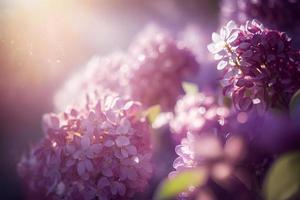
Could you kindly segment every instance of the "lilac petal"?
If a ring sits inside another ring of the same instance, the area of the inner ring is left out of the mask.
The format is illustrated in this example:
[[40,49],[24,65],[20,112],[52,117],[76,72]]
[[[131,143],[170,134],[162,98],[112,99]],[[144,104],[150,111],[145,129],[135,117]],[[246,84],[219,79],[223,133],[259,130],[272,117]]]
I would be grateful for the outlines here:
[[129,130],[131,127],[131,125],[129,121],[130,120],[124,119],[121,121],[121,123],[118,127],[116,131],[120,134],[126,134]]
[[215,54],[214,57],[215,60],[221,60],[224,56],[219,54]]
[[250,47],[251,45],[251,44],[247,42],[244,42],[238,45],[240,46],[237,46],[241,49],[246,49]]
[[180,166],[184,166],[184,162],[182,157],[178,157],[174,160],[173,165],[173,167],[176,169],[180,167]]
[[118,185],[118,191],[119,195],[124,196],[126,192],[126,186],[125,188],[124,184],[120,183]]
[[84,149],[88,148],[90,144],[90,140],[88,136],[83,136],[81,139],[81,145]]
[[110,184],[109,180],[105,177],[102,177],[98,180],[97,185],[99,188],[103,188],[110,185]]
[[115,97],[112,103],[112,108],[117,110],[122,109],[125,103],[125,101],[119,97],[116,98]]
[[217,68],[218,70],[222,70],[226,67],[228,63],[226,61],[222,60],[218,63]]
[[116,123],[118,119],[117,115],[114,111],[110,110],[109,109],[106,113],[106,117],[109,118],[107,119],[114,123]]
[[133,101],[130,101],[126,103],[124,107],[124,111],[125,110],[127,115],[129,116],[133,116],[137,114],[140,110],[141,106],[141,103]]
[[66,163],[66,167],[70,167],[74,165],[75,164],[75,160],[71,159],[69,160],[67,160]]
[[79,161],[77,165],[77,172],[79,176],[83,176],[85,172],[85,161]]
[[136,171],[132,168],[128,168],[127,173],[129,179],[132,180],[136,180],[137,179],[137,175]]
[[175,151],[179,156],[184,157],[188,157],[190,154],[189,148],[185,145],[178,145],[175,147]]
[[128,157],[128,152],[125,150],[127,149],[121,148],[121,153],[125,159],[126,158]]
[[237,27],[236,23],[232,20],[230,20],[226,25],[227,29],[230,31],[231,31]]
[[213,34],[212,32],[212,40],[215,44],[216,43],[222,40],[222,39],[219,34],[218,34],[214,32]]
[[227,27],[222,27],[220,31],[220,37],[225,40],[227,37],[229,33],[229,31]]
[[79,159],[81,157],[82,153],[82,151],[81,150],[77,150],[73,155],[72,157],[75,159]]
[[116,140],[115,140],[118,147],[126,146],[130,144],[129,138],[125,136],[118,136]]
[[246,57],[251,57],[253,54],[251,50],[250,50],[246,51],[246,52],[242,54],[242,56],[248,58]]
[[102,149],[102,145],[100,144],[92,144],[89,149],[89,151],[92,151],[94,153],[99,153]]
[[111,193],[114,195],[116,195],[118,191],[118,182],[114,181],[111,185],[111,189],[110,187],[111,191]]
[[232,43],[233,42],[238,38],[239,32],[235,31],[236,32],[231,33],[228,39],[227,40],[228,43]]
[[136,155],[137,153],[137,148],[135,146],[131,145],[126,148],[129,154],[132,155]]
[[96,119],[96,115],[92,110],[90,113],[89,111],[88,118],[90,121],[95,121]]
[[114,141],[113,141],[109,139],[104,142],[104,146],[109,147],[113,146],[114,145]]
[[92,162],[88,159],[86,159],[85,162],[85,166],[86,170],[92,172],[94,169]]
[[69,153],[74,153],[75,151],[75,147],[72,145],[66,145],[66,151]]
[[221,42],[217,43],[212,43],[207,46],[208,50],[212,53],[214,54],[219,53],[222,49],[223,51],[224,46],[223,48],[223,45],[220,44]]
[[109,168],[105,168],[102,170],[102,174],[107,177],[109,177],[113,176],[113,173],[111,169]]

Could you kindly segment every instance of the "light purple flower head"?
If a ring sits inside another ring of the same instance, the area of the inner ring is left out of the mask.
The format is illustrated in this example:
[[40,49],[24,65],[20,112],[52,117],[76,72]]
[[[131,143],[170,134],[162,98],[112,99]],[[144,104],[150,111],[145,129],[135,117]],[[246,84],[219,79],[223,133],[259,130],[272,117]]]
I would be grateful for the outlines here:
[[86,107],[80,110],[72,109],[58,115],[52,114],[48,114],[44,116],[43,125],[45,132],[45,137],[36,145],[31,150],[28,156],[24,156],[18,166],[19,172],[28,187],[30,193],[37,195],[41,199],[99,199],[103,200],[108,199],[129,199],[136,193],[144,190],[150,177],[152,170],[152,166],[150,162],[152,152],[150,142],[150,130],[149,125],[143,116],[141,118],[141,105],[139,102],[123,99],[114,95],[108,95],[94,103],[90,102]]
[[197,74],[199,66],[193,53],[187,48],[182,46],[174,39],[170,33],[154,25],[150,25],[138,35],[135,41],[131,45],[129,49],[130,53],[135,61],[135,64],[130,67],[128,75],[130,90],[130,94],[132,98],[142,102],[143,105],[147,107],[159,104],[164,111],[172,110],[179,95],[183,94],[183,90],[181,85],[182,81],[191,79],[193,77]]
[[175,138],[181,138],[185,137],[188,132],[199,134],[203,132],[209,131],[217,133],[219,129],[227,125],[228,120],[231,116],[231,112],[227,107],[218,105],[217,99],[213,96],[209,95],[206,95],[202,93],[196,94],[187,94],[177,101],[174,112],[174,116],[170,123],[171,132],[174,134]]
[[287,108],[291,97],[300,87],[300,52],[291,47],[291,39],[285,33],[267,29],[257,21],[247,21],[245,25],[237,26],[232,20],[225,26],[221,28],[220,34],[214,33],[212,35],[213,44],[208,45],[209,51],[213,54],[216,60],[220,60],[217,69],[224,71],[221,82],[224,94],[231,97],[236,108],[242,111],[247,111],[254,107],[260,110],[264,110],[268,107]]

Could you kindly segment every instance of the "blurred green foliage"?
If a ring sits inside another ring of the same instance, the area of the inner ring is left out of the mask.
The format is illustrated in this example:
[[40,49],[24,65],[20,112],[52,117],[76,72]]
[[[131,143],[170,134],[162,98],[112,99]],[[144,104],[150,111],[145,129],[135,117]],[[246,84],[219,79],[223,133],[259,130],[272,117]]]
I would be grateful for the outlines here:
[[152,106],[145,111],[145,113],[144,113],[147,118],[147,119],[151,125],[155,122],[155,120],[160,113],[161,112],[161,108],[160,105],[156,105]]
[[183,89],[186,94],[192,94],[190,95],[197,94],[199,92],[198,89],[197,85],[192,83],[187,82],[183,82],[182,85]]
[[207,177],[204,169],[202,168],[194,168],[194,169],[183,171],[178,173],[178,174],[171,178],[167,178],[162,181],[157,190],[155,194],[155,200],[162,200],[169,199],[176,196],[180,193],[186,191],[191,187],[198,187],[202,185],[206,182]]
[[264,193],[266,200],[286,200],[292,197],[299,192],[300,186],[300,151],[294,152],[281,156],[273,165],[269,171],[265,180],[264,185]]

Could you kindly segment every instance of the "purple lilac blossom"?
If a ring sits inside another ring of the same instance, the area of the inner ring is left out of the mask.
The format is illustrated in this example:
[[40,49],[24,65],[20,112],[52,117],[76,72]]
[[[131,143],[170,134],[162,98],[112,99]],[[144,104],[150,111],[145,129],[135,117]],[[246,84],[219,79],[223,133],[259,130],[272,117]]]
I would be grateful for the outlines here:
[[239,27],[232,21],[228,22],[227,25],[221,28],[220,34],[216,33],[212,34],[213,43],[208,46],[209,51],[213,54],[216,60],[220,60],[217,66],[217,70],[222,70],[223,74],[221,82],[224,94],[232,97],[234,105],[238,110],[245,111],[251,110],[254,107],[260,111],[264,111],[269,107],[284,109],[288,108],[289,102],[292,96],[300,87],[300,51],[291,47],[291,39],[284,33],[268,29],[258,22],[254,20],[247,22]]
[[45,136],[38,144],[33,147],[28,155],[23,157],[18,166],[19,172],[28,188],[29,196],[39,199],[99,199],[103,200],[108,199],[130,199],[135,193],[143,191],[147,185],[152,172],[152,166],[150,162],[152,154],[152,148],[150,142],[150,127],[145,118],[141,116],[141,105],[139,102],[123,99],[115,95],[108,95],[95,102],[91,102],[82,109],[71,109],[58,115],[54,114],[46,114],[43,119],[43,127],[45,131]]
[[192,79],[197,73],[199,69],[199,65],[193,52],[173,38],[169,32],[154,25],[149,25],[141,32],[130,46],[129,51],[135,61],[135,64],[130,66],[129,73],[130,96],[139,101],[146,107],[159,104],[164,112],[172,110],[178,97],[184,93],[181,85],[183,81]]

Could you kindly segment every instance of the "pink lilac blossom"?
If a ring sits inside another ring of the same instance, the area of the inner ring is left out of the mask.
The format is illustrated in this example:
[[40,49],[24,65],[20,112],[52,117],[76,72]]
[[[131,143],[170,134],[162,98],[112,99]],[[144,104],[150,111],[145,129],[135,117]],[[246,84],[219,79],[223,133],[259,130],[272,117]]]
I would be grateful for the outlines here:
[[199,67],[195,56],[192,51],[178,43],[169,32],[153,25],[150,25],[138,35],[136,39],[130,46],[129,51],[136,63],[132,65],[129,70],[128,77],[130,88],[130,97],[139,101],[146,107],[159,104],[164,111],[168,111],[172,110],[178,97],[183,94],[182,81],[191,79],[197,74]]
[[170,128],[172,133],[174,134],[175,138],[182,138],[186,136],[187,132],[196,133],[200,133],[209,130],[209,131],[218,132],[218,129],[223,128],[227,125],[228,119],[233,115],[227,107],[218,105],[217,99],[214,96],[201,93],[196,94],[187,94],[177,101],[174,111],[174,116],[170,122]]
[[217,66],[217,70],[222,70],[223,74],[221,82],[224,94],[231,97],[236,108],[242,111],[247,111],[253,108],[263,111],[270,107],[274,107],[284,109],[288,108],[289,102],[292,96],[300,87],[300,51],[291,47],[291,39],[284,33],[268,29],[258,22],[254,20],[252,21],[247,21],[246,24],[239,27],[232,21],[228,22],[227,25],[221,28],[220,34],[214,33],[212,35],[213,44],[208,45],[209,51],[213,54],[216,60],[220,60]]
[[95,92],[112,91],[116,92],[120,94],[126,94],[127,80],[121,75],[122,71],[126,70],[130,62],[128,56],[121,52],[118,52],[102,57],[95,57],[90,60],[80,71],[75,73],[55,95],[54,100],[55,109],[58,111],[64,111],[68,105],[79,106],[84,106],[86,102],[86,93],[90,96],[95,96]]
[[38,144],[33,147],[28,155],[23,157],[18,166],[19,172],[28,187],[30,193],[34,194],[37,199],[82,199],[86,200],[95,199],[131,199],[135,193],[142,192],[145,188],[152,172],[152,166],[150,161],[152,154],[150,139],[150,126],[144,117],[141,117],[141,105],[139,102],[123,99],[115,95],[108,95],[94,103],[90,102],[85,108],[79,110],[73,108],[58,115],[54,114],[48,114],[44,116],[43,123],[43,127],[45,131],[45,136]]

